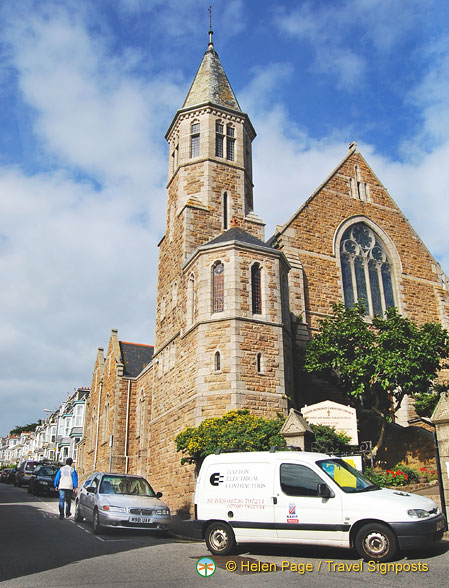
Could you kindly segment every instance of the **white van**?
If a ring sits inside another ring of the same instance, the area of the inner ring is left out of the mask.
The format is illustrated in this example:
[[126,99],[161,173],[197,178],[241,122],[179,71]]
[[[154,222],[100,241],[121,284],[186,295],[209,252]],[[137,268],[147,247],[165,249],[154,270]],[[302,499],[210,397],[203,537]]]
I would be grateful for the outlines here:
[[282,451],[274,452],[234,453],[211,455],[205,458],[198,477],[195,495],[195,514],[209,550],[216,555],[229,554],[239,543],[289,543],[347,547],[355,547],[361,557],[368,561],[388,561],[394,558],[399,548],[419,547],[441,539],[446,527],[445,518],[431,499],[398,490],[381,489],[344,461],[338,458],[316,453]]

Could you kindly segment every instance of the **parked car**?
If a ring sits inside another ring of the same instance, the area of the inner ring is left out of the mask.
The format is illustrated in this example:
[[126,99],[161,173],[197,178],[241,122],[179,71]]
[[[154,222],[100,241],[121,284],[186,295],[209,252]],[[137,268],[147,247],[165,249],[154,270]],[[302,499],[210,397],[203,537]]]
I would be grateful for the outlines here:
[[16,474],[17,469],[15,468],[11,468],[8,475],[7,482],[9,484],[15,484]]
[[9,476],[10,468],[6,468],[2,470],[0,476],[0,482],[4,483],[8,483],[7,482]]
[[155,493],[151,486],[145,478],[138,476],[97,472],[90,476],[80,489],[76,497],[75,506],[75,520],[79,522],[84,518],[92,523],[94,533],[98,534],[105,528],[151,529],[158,531],[164,531],[168,529],[171,519],[169,507],[160,500],[162,492]]
[[43,494],[57,494],[57,491],[54,486],[54,479],[60,467],[59,464],[44,463],[36,466],[30,477],[28,489],[28,492],[36,496]]
[[21,463],[17,470],[14,484],[19,487],[30,484],[29,483],[31,475],[35,468],[39,463],[38,461],[27,460]]

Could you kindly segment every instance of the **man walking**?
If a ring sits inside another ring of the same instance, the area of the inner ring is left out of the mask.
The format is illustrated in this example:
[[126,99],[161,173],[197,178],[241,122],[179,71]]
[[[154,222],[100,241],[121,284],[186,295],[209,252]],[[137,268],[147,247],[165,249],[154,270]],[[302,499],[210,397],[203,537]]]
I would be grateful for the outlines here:
[[72,467],[73,460],[70,457],[66,459],[66,465],[60,468],[57,473],[53,484],[59,493],[59,504],[60,520],[64,519],[64,503],[66,506],[66,517],[71,517],[71,500],[73,491],[76,491],[78,484],[78,478],[77,473],[74,467]]

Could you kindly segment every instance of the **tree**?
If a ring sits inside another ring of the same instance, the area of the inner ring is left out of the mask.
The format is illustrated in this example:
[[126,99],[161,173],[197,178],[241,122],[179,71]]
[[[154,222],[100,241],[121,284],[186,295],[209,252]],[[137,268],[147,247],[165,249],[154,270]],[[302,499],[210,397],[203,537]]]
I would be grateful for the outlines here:
[[380,446],[387,422],[392,420],[405,395],[429,394],[441,369],[446,366],[442,361],[448,357],[449,334],[439,323],[426,323],[420,326],[399,314],[397,308],[389,308],[384,317],[375,316],[370,323],[366,318],[364,306],[360,302],[347,309],[341,302],[333,306],[333,315],[320,321],[320,331],[307,345],[304,357],[304,367],[307,372],[315,374],[333,385],[347,397],[348,401],[358,409],[370,409],[382,418],[382,426],[375,450]]
[[39,423],[33,423],[21,426],[17,426],[8,433],[11,435],[19,435],[23,432],[33,432],[39,425]]

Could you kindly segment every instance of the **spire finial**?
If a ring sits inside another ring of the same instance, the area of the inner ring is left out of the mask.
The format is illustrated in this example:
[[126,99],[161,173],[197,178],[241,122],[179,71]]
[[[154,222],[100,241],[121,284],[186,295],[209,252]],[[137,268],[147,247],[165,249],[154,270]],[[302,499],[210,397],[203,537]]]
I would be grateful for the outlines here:
[[214,48],[212,36],[213,36],[212,23],[212,6],[210,5],[208,10],[209,12],[209,19],[210,23],[209,30],[209,42],[208,49],[212,49]]

